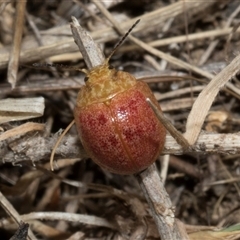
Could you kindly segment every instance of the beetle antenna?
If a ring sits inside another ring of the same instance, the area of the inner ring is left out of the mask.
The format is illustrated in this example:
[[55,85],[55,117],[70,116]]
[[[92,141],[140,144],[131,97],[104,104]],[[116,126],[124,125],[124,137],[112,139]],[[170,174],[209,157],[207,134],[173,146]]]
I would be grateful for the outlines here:
[[121,44],[122,44],[127,37],[134,28],[140,21],[140,19],[138,19],[132,26],[125,34],[115,46],[108,57],[107,56],[106,62],[108,62],[113,55]]
[[50,160],[50,166],[52,171],[54,171],[53,160],[54,162],[54,157],[56,150],[60,143],[63,138],[73,125],[75,122],[75,120],[73,120],[67,127],[64,131],[60,136],[55,144],[53,149],[51,153]]

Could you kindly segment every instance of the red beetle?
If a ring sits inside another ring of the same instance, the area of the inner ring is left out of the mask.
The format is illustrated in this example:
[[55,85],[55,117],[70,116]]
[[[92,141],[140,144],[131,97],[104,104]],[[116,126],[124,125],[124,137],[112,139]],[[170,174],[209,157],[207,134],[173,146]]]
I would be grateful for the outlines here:
[[111,68],[108,63],[111,57],[117,48],[124,40],[139,21],[139,19],[119,42],[105,62],[101,65],[89,70],[83,70],[86,74],[86,85],[81,88],[78,94],[76,105],[74,111],[75,121],[80,138],[86,151],[93,160],[100,166],[111,172],[118,174],[134,174],[143,170],[152,164],[157,158],[164,146],[166,134],[166,128],[160,123],[152,109],[146,101],[147,97],[161,111],[160,107],[152,92],[146,83],[137,80],[131,74]]
[[[139,21],[139,19],[119,42],[105,62],[101,65],[88,70],[82,70],[86,75],[86,85],[81,88],[78,95],[74,112],[75,121],[80,138],[85,149],[89,156],[100,166],[111,172],[118,174],[135,174],[145,169],[155,161],[163,149],[166,136],[166,130],[159,120],[146,100],[148,98],[154,106],[161,111],[161,108],[147,84],[141,81],[137,81],[131,74],[111,68],[108,63],[111,57],[117,48]],[[73,121],[64,132],[56,144],[52,152],[50,160],[51,169],[54,170],[53,163],[54,154],[57,147],[63,136],[73,124]]]
[[103,65],[98,66],[86,72],[86,85],[82,87],[79,92],[74,112],[75,121],[80,138],[86,151],[95,163],[107,170],[113,173],[120,174],[134,174],[143,170],[152,164],[157,158],[164,146],[166,134],[166,130],[156,117],[153,111],[146,101],[147,97],[161,110],[159,105],[153,94],[147,84],[141,81],[138,81],[129,73],[110,68],[108,62],[109,57]]

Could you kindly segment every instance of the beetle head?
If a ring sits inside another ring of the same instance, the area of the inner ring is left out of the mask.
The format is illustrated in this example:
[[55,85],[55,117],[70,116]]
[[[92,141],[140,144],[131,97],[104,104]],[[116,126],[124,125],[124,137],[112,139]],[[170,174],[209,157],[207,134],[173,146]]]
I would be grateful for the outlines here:
[[84,69],[80,70],[86,74],[85,81],[86,85],[90,85],[95,83],[98,82],[102,81],[102,79],[110,79],[116,74],[117,70],[109,65],[109,62],[111,58],[119,47],[121,46],[124,41],[128,36],[135,26],[139,23],[140,19],[138,19],[127,32],[120,40],[115,46],[109,55],[104,62],[104,63],[91,69],[91,70]]

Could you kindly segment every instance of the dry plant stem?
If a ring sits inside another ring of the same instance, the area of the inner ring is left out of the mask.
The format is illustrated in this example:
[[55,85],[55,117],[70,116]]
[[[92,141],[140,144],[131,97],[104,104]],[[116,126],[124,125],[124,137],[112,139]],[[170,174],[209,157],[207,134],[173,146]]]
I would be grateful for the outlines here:
[[[176,227],[173,209],[168,195],[164,188],[164,187],[154,165],[153,165],[141,173],[137,174],[137,177],[152,211],[155,221],[157,227],[162,240],[166,240],[170,239],[174,240],[181,239],[178,227]],[[72,18],[73,22],[71,25],[71,27],[75,41],[78,45],[80,52],[83,48],[82,54],[86,56],[85,62],[90,69],[94,67],[103,63],[105,59],[102,53],[98,55],[100,50],[93,41],[89,35],[88,37],[85,30],[81,28],[81,27],[75,18]],[[80,44],[86,42],[84,41],[88,41],[87,47],[90,43],[91,48],[86,48]],[[156,195],[160,194],[158,199]],[[78,40],[79,37],[83,40]],[[150,184],[154,182],[154,185]],[[156,197],[153,200],[152,197]],[[160,197],[164,196],[164,198]],[[83,39],[86,38],[86,40]],[[91,41],[91,43],[88,42]]]
[[170,240],[186,239],[182,237],[177,224],[176,223],[174,215],[174,210],[169,196],[165,190],[162,182],[157,171],[155,164],[153,164],[146,170],[141,173],[136,175],[136,176],[150,207],[153,217],[158,228],[159,233],[161,237],[161,240],[167,240],[172,239]]
[[[20,142],[16,140],[9,145],[6,141],[0,141],[0,149],[1,147],[0,156],[1,154],[0,163],[8,163],[17,164],[21,162],[29,161],[38,162],[49,157],[53,148],[56,143],[57,139],[59,138],[58,133],[50,137],[43,136],[39,134],[35,133],[22,138]],[[209,153],[236,154],[240,154],[240,149],[239,145],[240,139],[240,133],[229,134],[225,134],[211,133],[202,132],[199,137],[195,145],[191,146],[187,151],[183,151],[183,149],[176,141],[172,136],[168,134],[166,138],[164,149],[162,154],[173,154],[180,155],[184,153],[197,153],[204,154]],[[64,143],[60,143],[60,144],[56,152],[60,158],[68,159],[69,162],[71,158],[79,158],[83,159],[88,157],[80,143],[79,138],[76,134],[73,135],[67,134],[64,140]],[[62,164],[66,161],[59,161],[59,167],[61,167],[61,162]],[[73,164],[72,162],[67,165]],[[171,160],[170,163],[171,166]]]
[[184,150],[187,150],[190,146],[188,142],[184,137],[172,124],[164,115],[151,101],[151,100],[147,98],[148,99],[146,99],[148,103],[151,107],[155,113],[160,122],[161,122],[171,135],[176,141],[179,145],[181,145]]
[[20,93],[26,95],[30,93],[31,94],[39,92],[52,91],[71,90],[79,90],[81,84],[71,80],[70,78],[69,81],[66,81],[66,78],[59,78],[57,79],[49,78],[45,80],[37,80],[33,83],[34,82],[23,83],[19,82],[18,86],[16,86],[12,91],[7,84],[1,85],[1,89],[0,96],[5,95],[7,95],[11,93]]
[[[75,27],[79,25],[78,20],[77,22],[76,18],[72,17],[73,24],[71,24],[71,29],[73,34],[74,40],[83,56],[83,58],[88,68],[89,69],[90,69],[103,63],[105,57],[104,57],[103,53],[99,47],[96,47],[96,45],[92,38],[91,37],[87,32],[82,30],[80,27]],[[82,37],[77,37],[80,36]]]
[[18,68],[19,63],[19,59],[21,47],[22,34],[24,25],[24,17],[26,4],[26,0],[22,0],[24,1],[17,1],[16,10],[16,14],[14,30],[14,37],[13,46],[10,55],[8,69],[7,75],[8,81],[11,85],[13,89],[16,85]]
[[[4,196],[0,191],[0,203],[1,205],[8,214],[13,218],[15,222],[19,225],[21,224],[22,220],[20,216],[17,211],[16,211],[12,205]],[[37,240],[37,239],[34,235],[30,228],[29,227],[28,235],[28,239],[31,240]]]

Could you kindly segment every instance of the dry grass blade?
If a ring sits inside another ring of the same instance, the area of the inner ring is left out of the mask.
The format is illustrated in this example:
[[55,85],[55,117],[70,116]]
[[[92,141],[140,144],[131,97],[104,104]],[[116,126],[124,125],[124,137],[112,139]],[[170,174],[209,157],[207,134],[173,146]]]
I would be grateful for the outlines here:
[[24,26],[24,19],[26,4],[27,1],[25,0],[23,1],[18,1],[17,3],[16,10],[16,14],[14,30],[14,40],[12,49],[9,60],[8,71],[8,81],[11,85],[13,89],[16,85],[18,68],[19,63],[19,59],[21,47],[21,43],[23,30]]
[[28,123],[26,123],[14,128],[14,129],[9,130],[0,135],[0,141],[2,141],[15,136],[24,134],[31,131],[43,131],[45,127],[45,125],[43,124],[27,122]]
[[[206,38],[210,38],[222,36],[231,34],[233,29],[234,28],[227,27],[229,28],[218,29],[196,33],[190,34],[189,33],[188,37],[185,35],[168,38],[156,40],[148,43],[150,46],[155,47],[159,47],[168,45],[172,44],[183,43],[187,41],[193,41],[200,40]],[[138,48],[139,47],[132,45],[134,46],[131,46],[125,47],[125,51],[132,51]],[[240,29],[237,29],[236,32],[240,32]]]
[[225,231],[225,228],[224,230],[214,231],[204,231],[193,233],[190,234],[190,239],[193,240],[205,239],[210,240],[217,240],[221,239],[228,240],[235,240],[239,239],[240,235],[240,231],[239,230],[231,231]]
[[216,96],[224,85],[233,77],[236,75],[239,70],[240,62],[240,55],[238,55],[229,65],[213,78],[210,82],[205,88],[199,95],[197,99],[194,103],[191,111],[188,117],[187,123],[186,126],[186,132],[184,135],[187,140],[188,140],[189,144],[193,145],[196,141],[202,128],[202,126],[209,110]]
[[[73,222],[77,223],[86,224],[114,229],[116,230],[117,228],[118,227],[106,219],[94,216],[91,216],[82,214],[78,214],[59,212],[34,212],[32,213],[19,216],[25,221],[29,221],[41,219],[54,221],[57,220],[63,220],[69,222]],[[9,224],[9,220],[7,219],[2,219],[1,222],[2,225],[7,225]]]
[[45,106],[44,103],[44,98],[42,97],[37,97],[33,98],[17,98],[11,99],[13,98],[1,99],[0,102],[0,124],[12,121],[17,121],[34,118],[42,116],[44,111]]
[[24,221],[35,220],[33,219],[38,219],[53,220],[51,221],[57,220],[61,220],[73,222],[86,224],[98,226],[105,227],[113,229],[117,229],[117,226],[116,226],[112,223],[106,219],[94,216],[91,216],[82,214],[78,214],[59,212],[37,212],[33,213],[27,214],[21,216]]

